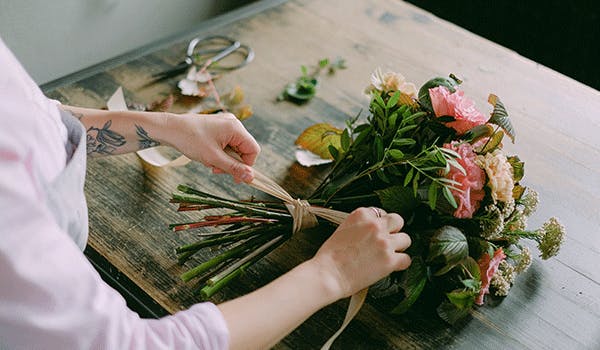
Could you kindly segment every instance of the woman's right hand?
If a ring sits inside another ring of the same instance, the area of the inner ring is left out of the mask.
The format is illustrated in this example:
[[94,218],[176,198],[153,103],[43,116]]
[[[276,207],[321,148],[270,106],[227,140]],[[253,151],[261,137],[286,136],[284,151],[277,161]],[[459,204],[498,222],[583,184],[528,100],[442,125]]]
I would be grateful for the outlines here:
[[404,251],[411,245],[411,239],[407,234],[400,231],[405,223],[399,214],[388,214],[381,209],[371,207],[355,209],[322,246],[311,261],[317,264],[319,269],[323,274],[327,286],[334,299],[338,299],[350,296],[382,279],[394,271],[404,270],[410,266],[411,258]]

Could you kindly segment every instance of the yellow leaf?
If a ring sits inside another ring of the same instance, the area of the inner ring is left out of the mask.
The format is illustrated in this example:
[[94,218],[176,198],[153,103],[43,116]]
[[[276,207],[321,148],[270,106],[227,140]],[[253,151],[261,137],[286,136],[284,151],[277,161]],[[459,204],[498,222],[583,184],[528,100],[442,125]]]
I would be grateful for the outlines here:
[[343,130],[335,127],[328,123],[318,123],[304,130],[302,134],[296,140],[295,144],[318,155],[324,159],[333,159],[328,149],[330,145],[334,146],[336,149],[340,149],[341,145],[341,135]]
[[233,113],[240,121],[242,121],[252,116],[253,114],[252,109],[250,105],[244,105],[236,108]]
[[240,86],[236,86],[224,97],[224,102],[231,107],[238,105],[242,103],[244,99],[244,93],[241,87]]

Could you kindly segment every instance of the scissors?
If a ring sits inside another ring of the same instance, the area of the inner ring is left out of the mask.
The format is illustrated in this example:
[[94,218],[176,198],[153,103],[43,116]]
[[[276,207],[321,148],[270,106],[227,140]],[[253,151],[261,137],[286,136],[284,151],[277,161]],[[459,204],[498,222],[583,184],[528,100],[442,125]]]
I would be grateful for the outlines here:
[[[249,46],[242,44],[238,41],[226,36],[214,35],[201,38],[197,37],[191,40],[188,45],[185,59],[173,68],[159,73],[153,74],[152,77],[157,81],[167,79],[181,74],[185,72],[193,65],[200,67],[205,67],[206,70],[217,73],[235,70],[240,68],[251,62],[254,58],[254,51]],[[223,60],[221,65],[216,63]]]

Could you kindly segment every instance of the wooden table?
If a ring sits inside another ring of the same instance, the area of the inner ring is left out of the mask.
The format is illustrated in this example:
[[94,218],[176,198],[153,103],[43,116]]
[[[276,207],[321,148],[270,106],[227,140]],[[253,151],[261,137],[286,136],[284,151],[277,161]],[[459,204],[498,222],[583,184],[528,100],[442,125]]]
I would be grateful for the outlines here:
[[[172,82],[144,86],[152,74],[178,63],[188,39],[196,35],[226,34],[254,47],[256,60],[245,68],[231,73],[218,82],[220,90],[240,84],[256,114],[244,124],[256,137],[264,149],[256,167],[270,175],[297,196],[307,195],[327,170],[322,168],[303,168],[293,161],[294,139],[306,127],[321,120],[340,125],[369,103],[362,93],[374,68],[379,66],[400,72],[419,85],[431,77],[452,72],[465,79],[464,88],[482,110],[488,110],[485,100],[490,91],[500,96],[509,110],[518,133],[516,145],[509,148],[526,161],[526,181],[540,192],[541,206],[530,224],[536,226],[549,216],[558,215],[569,231],[560,256],[543,263],[536,257],[531,268],[518,279],[509,296],[500,305],[477,308],[471,320],[451,328],[431,314],[414,314],[409,317],[391,317],[374,302],[368,302],[334,346],[338,349],[446,348],[533,348],[575,349],[600,347],[600,149],[597,138],[600,133],[600,93],[581,84],[403,2],[379,0],[333,1],[263,1],[203,24],[194,31],[142,49],[44,87],[49,96],[74,105],[102,107],[118,86],[123,86],[128,102],[148,103],[175,90]],[[154,169],[143,166],[134,154],[90,161],[86,189],[90,212],[90,235],[88,253],[99,267],[104,269],[155,314],[177,312],[200,300],[192,294],[193,285],[183,283],[178,276],[184,269],[176,264],[174,248],[193,239],[194,233],[172,233],[166,224],[184,219],[167,200],[178,183],[190,183],[202,189],[243,199],[255,192],[222,176],[212,176],[198,163],[175,169]],[[265,284],[312,255],[323,238],[300,233],[229,288],[213,298],[214,303],[233,298]],[[322,57],[344,56],[349,68],[333,76],[323,78],[316,98],[304,106],[274,102],[283,86],[298,76],[301,64],[313,64]],[[277,345],[278,349],[307,349],[319,347],[341,323],[346,305],[344,300],[322,310]],[[186,107],[178,103],[173,110],[184,111]]]

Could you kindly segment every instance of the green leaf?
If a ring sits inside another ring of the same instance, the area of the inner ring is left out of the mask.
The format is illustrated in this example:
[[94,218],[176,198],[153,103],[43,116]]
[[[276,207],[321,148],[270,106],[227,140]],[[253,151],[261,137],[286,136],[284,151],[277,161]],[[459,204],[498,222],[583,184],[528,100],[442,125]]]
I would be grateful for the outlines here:
[[344,129],[344,130],[341,135],[341,139],[340,141],[342,150],[345,152],[347,152],[350,147],[350,144],[351,142],[348,129]]
[[396,128],[396,124],[397,120],[399,114],[396,112],[394,112],[388,119],[389,126],[393,129]]
[[489,124],[479,125],[474,127],[463,134],[461,138],[471,143],[473,143],[478,140],[482,138],[491,136],[494,132],[494,128]]
[[398,138],[400,139],[395,139],[392,141],[392,145],[396,147],[409,146],[416,144],[416,142],[414,139],[408,138]]
[[446,199],[451,206],[456,209],[458,206],[455,199],[450,190],[448,187],[444,186],[442,189],[443,194]]
[[404,153],[401,151],[397,149],[391,149],[387,151],[388,154],[392,159],[397,161],[403,159],[404,157]]
[[319,63],[318,64],[320,68],[324,68],[329,64],[329,60],[328,58],[324,58],[324,59],[319,60]]
[[519,182],[524,176],[524,162],[520,161],[519,157],[517,156],[512,156],[507,158],[513,169],[513,178],[515,182]]
[[329,145],[328,148],[329,152],[335,161],[337,161],[339,158],[339,152],[337,148],[332,145]]
[[416,125],[409,125],[397,130],[396,135],[401,135],[408,131],[409,131],[416,128],[418,126]]
[[376,93],[374,96],[374,101],[377,103],[375,104],[379,106],[383,109],[387,108],[386,107],[386,105],[382,98],[380,94]]
[[412,179],[414,172],[414,168],[411,168],[407,174],[404,180],[403,186],[405,187],[409,184]]
[[413,195],[416,199],[417,197],[419,182],[420,172],[417,172],[413,178],[412,183]]
[[403,300],[392,309],[391,313],[396,314],[403,314],[411,307],[421,294],[427,282],[427,277],[426,266],[419,255],[413,259],[411,265],[404,273],[404,277],[402,281],[402,287],[404,291],[405,297]]
[[494,108],[492,114],[488,122],[497,125],[501,127],[504,131],[510,138],[514,144],[515,138],[515,132],[506,110],[503,104],[497,96],[493,94],[489,94],[488,101]]
[[478,292],[480,288],[481,282],[473,279],[463,279],[461,281],[465,287],[471,290],[471,291]]
[[418,202],[412,194],[411,190],[403,186],[396,185],[384,189],[375,191],[383,208],[388,212],[392,213],[393,212],[402,215],[407,215],[411,213],[414,208],[418,205]]
[[479,266],[477,262],[471,256],[467,256],[461,263],[461,266],[467,271],[469,276],[473,279],[478,282],[480,282],[481,278],[481,274]]
[[429,254],[427,260],[431,262],[441,261],[446,263],[448,265],[456,264],[468,256],[468,245],[467,240],[463,233],[457,228],[450,226],[443,226],[434,233],[429,245]]
[[[427,115],[427,114],[428,113],[420,111],[422,112],[417,112],[404,117],[403,119],[403,123],[406,124],[412,122],[418,118],[423,117]],[[410,113],[410,110],[407,110],[408,113]]]
[[460,309],[466,309],[464,308],[470,309],[474,305],[475,297],[476,297],[474,292],[470,290],[455,290],[446,294],[446,295],[450,302],[455,306]]
[[429,89],[434,88],[440,86],[444,86],[448,88],[452,93],[456,91],[455,88],[457,86],[457,82],[450,78],[438,77],[430,80],[423,85],[420,89],[418,95],[418,99],[420,104],[429,110],[433,112],[429,91]]
[[360,145],[370,134],[372,130],[372,126],[368,125],[367,127],[361,130],[359,134],[355,139],[353,144],[356,145]]
[[459,308],[450,302],[446,301],[438,306],[437,311],[438,314],[443,320],[452,325],[469,314],[470,308]]
[[400,96],[401,92],[400,91],[396,91],[390,98],[387,103],[386,108],[389,109],[396,105],[398,103]]
[[384,150],[383,141],[381,135],[376,135],[374,142],[374,149],[375,157],[377,161],[381,161],[383,159],[384,155]]
[[305,102],[311,99],[316,93],[316,87],[317,83],[315,79],[313,84],[309,84],[305,83],[303,84],[295,83],[291,83],[286,86],[284,90],[284,97],[294,102],[301,103]]
[[386,174],[385,173],[383,169],[379,168],[376,172],[376,174],[382,181],[386,183],[390,183],[390,181]]
[[376,104],[372,104],[371,106],[373,110],[375,119],[378,120],[381,118],[385,117],[385,113],[383,109],[380,105]]
[[302,65],[301,66],[301,71],[303,76],[307,76],[308,74],[308,70],[306,66]]
[[429,187],[428,194],[428,199],[429,205],[431,210],[435,210],[437,201],[438,193],[438,185],[434,182],[433,181]]

